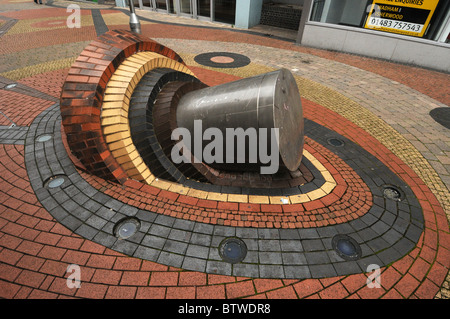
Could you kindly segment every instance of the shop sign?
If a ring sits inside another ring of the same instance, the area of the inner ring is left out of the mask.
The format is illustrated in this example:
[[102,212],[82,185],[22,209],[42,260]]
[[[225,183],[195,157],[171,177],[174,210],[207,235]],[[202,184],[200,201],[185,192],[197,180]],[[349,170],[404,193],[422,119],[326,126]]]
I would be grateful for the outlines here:
[[419,37],[423,37],[435,10],[439,0],[373,0],[373,4],[369,6],[369,14],[365,24],[365,28],[388,32],[401,34]]

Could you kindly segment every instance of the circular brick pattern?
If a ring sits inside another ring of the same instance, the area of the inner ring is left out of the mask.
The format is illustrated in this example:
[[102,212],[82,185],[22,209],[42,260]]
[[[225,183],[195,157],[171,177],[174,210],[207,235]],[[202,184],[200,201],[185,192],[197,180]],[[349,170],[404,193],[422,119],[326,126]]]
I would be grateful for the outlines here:
[[[362,179],[347,165],[341,160],[323,147],[308,138],[303,161],[312,173],[312,180],[296,189],[297,194],[300,188],[301,194],[287,197],[280,195],[293,191],[289,189],[255,189],[243,188],[236,193],[229,193],[235,190],[229,187],[221,187],[221,193],[207,192],[214,185],[189,183],[192,187],[189,191],[176,193],[179,189],[175,184],[168,191],[132,181],[125,184],[131,188],[125,189],[89,175],[83,174],[83,178],[98,190],[102,189],[105,193],[131,205],[157,211],[161,214],[189,220],[214,224],[252,227],[305,228],[326,226],[332,224],[346,222],[360,217],[367,213],[372,205],[372,195],[369,189]],[[308,150],[313,151],[322,155],[322,169],[335,171],[334,176],[338,185],[325,181],[324,175],[329,172],[318,170],[308,159]],[[280,196],[259,196],[250,195],[264,190],[266,195],[271,195],[275,194]],[[266,204],[251,202],[255,199],[266,198]],[[288,198],[294,201],[291,205],[282,201]],[[295,203],[296,198],[304,203]],[[199,194],[203,194],[199,198],[195,198]]]
[[200,54],[194,57],[194,60],[199,64],[205,66],[216,68],[238,68],[246,66],[250,64],[251,60],[246,56],[240,54],[228,52],[210,52],[206,53]]
[[[156,177],[176,182],[182,182],[186,179],[182,172],[167,157],[162,148],[160,143],[157,142],[157,137],[155,133],[155,127],[153,119],[153,108],[160,92],[167,83],[176,82],[196,83],[196,86],[190,89],[206,87],[199,80],[190,75],[170,69],[163,69],[159,68],[151,71],[144,76],[137,86],[131,97],[130,102],[129,116],[131,136],[135,146],[147,166]],[[163,125],[159,121],[156,126]],[[197,174],[194,174],[195,177],[201,177]]]
[[[333,122],[334,116],[313,116],[310,112],[307,116],[319,122],[326,117],[327,125],[360,144],[379,158],[396,174],[405,180],[417,196],[424,210],[426,229],[416,248],[406,256],[381,270],[383,280],[381,289],[367,289],[365,274],[310,280],[253,279],[240,277],[226,277],[174,269],[143,260],[123,256],[70,232],[51,217],[36,199],[28,181],[36,176],[27,177],[24,162],[24,141],[28,130],[27,126],[17,127],[13,130],[2,129],[2,192],[5,199],[2,203],[2,277],[1,286],[2,298],[57,298],[64,297],[93,298],[207,298],[211,296],[218,298],[236,298],[252,296],[258,298],[433,298],[441,286],[445,288],[436,298],[448,298],[448,281],[443,283],[449,267],[449,240],[445,201],[447,192],[440,193],[441,173],[432,175],[427,167],[423,168],[424,160],[417,151],[409,159],[394,151],[395,156],[384,149],[384,145],[392,151],[392,145],[369,129],[374,126],[391,139],[393,133],[375,121],[358,122],[346,114],[346,118],[353,122]],[[433,72],[377,61],[291,46],[284,43],[232,32],[234,42],[217,42],[218,37],[224,35],[222,30],[169,27],[164,23],[144,26],[144,34],[168,36],[164,43],[174,48],[173,41],[178,42],[184,53],[197,53],[187,49],[186,42],[192,43],[201,52],[227,50],[241,52],[236,46],[241,42],[247,49],[253,43],[258,43],[262,53],[268,52],[268,58],[259,56],[258,61],[292,64],[299,58],[284,56],[282,61],[277,60],[278,55],[271,54],[268,46],[274,46],[277,53],[283,48],[313,57],[308,67],[316,67],[317,54],[328,59],[345,63],[325,62],[322,72],[326,76],[331,70],[334,76],[324,83],[315,68],[314,75],[302,73],[306,78],[312,78],[342,93],[350,87],[346,81],[335,81],[342,78],[337,67],[341,65],[346,75],[351,74],[353,80],[370,78],[375,73],[385,76],[381,82],[381,76],[360,87],[352,86],[351,93],[358,98],[367,91],[367,85],[377,83],[378,89],[385,81],[390,89],[393,80],[403,83],[397,95],[389,96],[394,100],[403,97],[409,117],[400,112],[401,103],[397,103],[394,111],[381,119],[398,120],[425,120],[429,110],[422,117],[410,112],[410,98],[417,102],[418,90],[426,95],[421,96],[427,103],[420,103],[419,109],[428,103],[435,108],[437,103],[428,96],[445,101],[445,93],[440,95],[438,78],[433,77]],[[95,29],[83,28],[67,32],[58,29],[45,36],[26,37],[28,41],[17,41],[18,37],[2,37],[9,43],[5,47],[8,53],[16,50],[15,43],[27,48],[69,41],[91,40],[95,35]],[[57,74],[66,77],[66,69],[47,74],[40,74],[24,80],[42,92],[49,90],[57,98],[62,81],[54,81]],[[83,269],[83,289],[67,289],[65,270],[72,263],[79,263]],[[19,11],[11,15],[19,19],[40,18],[52,9]],[[31,119],[49,105],[39,108],[40,102],[28,104],[22,118]],[[426,126],[411,138],[426,143],[422,138],[428,135],[434,121],[429,118]],[[200,45],[193,41],[180,39],[186,34],[191,34],[194,29],[197,37],[215,42]],[[206,82],[212,85],[231,77],[210,75]],[[363,76],[352,74],[348,64],[358,67]],[[397,147],[410,151],[415,147],[396,142]],[[28,100],[21,94],[19,103],[12,103],[12,109]],[[382,93],[374,93],[374,99],[382,102]],[[9,94],[7,100],[19,100]],[[91,176],[83,172],[82,176],[88,180]],[[76,200],[85,201],[86,197],[78,196]],[[430,134],[435,138],[440,138],[441,134]],[[380,102],[377,107],[388,109]],[[332,83],[343,84],[338,88]],[[76,52],[82,49],[76,45]]]
[[[387,265],[400,258],[414,248],[423,231],[423,217],[421,208],[414,195],[404,183],[374,157],[352,142],[311,121],[307,121],[308,129],[319,143],[327,146],[327,139],[336,136],[343,139],[346,145],[340,156],[346,158],[347,154],[358,154],[359,162],[350,161],[349,165],[362,176],[374,196],[373,205],[365,215],[350,222],[317,228],[283,229],[222,226],[190,221],[163,215],[128,205],[95,189],[80,176],[71,162],[65,150],[60,133],[60,118],[57,104],[37,117],[31,126],[27,137],[25,151],[28,174],[35,177],[30,181],[40,202],[56,220],[80,236],[127,255],[185,269],[217,274],[265,278],[319,278],[362,273],[370,264]],[[224,238],[235,236],[244,241],[248,249],[246,257],[241,263],[231,264],[223,261],[218,252],[219,245]],[[345,234],[355,239],[361,247],[362,257],[356,261],[347,261],[340,258],[332,248],[331,239],[338,234]],[[140,219],[141,227],[135,235],[125,240],[118,240],[114,233],[115,224],[128,216]],[[405,194],[405,199],[400,203],[384,200],[377,184],[387,180],[396,182]],[[48,190],[42,187],[43,183],[40,176],[45,179],[49,175],[66,174],[71,181],[54,190]],[[53,134],[55,138],[47,143],[45,151],[34,142],[38,132]],[[368,175],[368,165],[372,168],[372,174]]]

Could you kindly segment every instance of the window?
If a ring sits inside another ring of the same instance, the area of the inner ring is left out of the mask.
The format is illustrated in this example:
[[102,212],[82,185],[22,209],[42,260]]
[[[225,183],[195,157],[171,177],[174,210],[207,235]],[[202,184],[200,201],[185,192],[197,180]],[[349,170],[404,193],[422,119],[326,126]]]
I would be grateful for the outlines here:
[[448,42],[450,11],[450,1],[442,0],[367,0],[363,1],[359,0],[314,0],[310,20],[320,22],[367,29],[428,39],[444,42]]
[[214,3],[214,13],[215,21],[227,23],[231,24],[235,24],[235,22],[236,0],[215,0]]

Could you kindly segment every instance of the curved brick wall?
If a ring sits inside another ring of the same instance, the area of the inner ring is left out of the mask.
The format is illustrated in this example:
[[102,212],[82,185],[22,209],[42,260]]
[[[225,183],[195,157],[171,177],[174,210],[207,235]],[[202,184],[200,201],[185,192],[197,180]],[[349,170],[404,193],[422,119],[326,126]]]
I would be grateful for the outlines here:
[[[71,68],[64,84],[61,96],[61,105],[62,123],[66,137],[67,145],[78,160],[77,165],[89,173],[105,180],[126,184],[127,180],[131,182],[140,182],[157,189],[194,198],[252,204],[274,204],[282,202],[286,204],[300,204],[332,195],[339,185],[327,169],[314,156],[305,150],[304,154],[316,172],[314,176],[318,178],[313,188],[301,189],[295,185],[297,179],[292,175],[288,181],[275,180],[273,187],[280,189],[276,194],[281,194],[281,187],[286,196],[269,196],[267,191],[258,190],[258,180],[252,181],[250,186],[254,188],[251,197],[240,192],[240,180],[235,182],[234,177],[227,173],[215,175],[206,169],[206,165],[196,167],[197,171],[214,184],[195,183],[188,178],[172,181],[158,178],[150,169],[157,169],[153,162],[147,164],[143,157],[147,152],[137,149],[133,139],[140,137],[141,131],[132,135],[130,123],[130,109],[133,109],[134,101],[146,102],[146,112],[154,107],[149,108],[150,98],[139,95],[133,99],[135,91],[139,91],[141,79],[150,74],[156,74],[161,70],[172,70],[195,78],[192,72],[175,52],[153,41],[127,31],[118,30],[106,33],[86,47]],[[232,185],[219,185],[220,179],[231,179]],[[259,183],[271,184],[266,178]],[[154,92],[158,97],[161,93],[158,85],[158,90]],[[163,157],[157,157],[161,163],[165,163]],[[169,94],[172,102],[176,95]],[[153,149],[155,156],[158,151]],[[151,89],[148,94],[154,94]],[[161,102],[167,100],[161,97]],[[136,115],[131,115],[132,121]]]
[[123,183],[127,180],[127,175],[112,155],[108,148],[102,133],[101,122],[101,112],[106,86],[112,75],[124,60],[138,52],[148,51],[157,53],[184,65],[183,61],[175,52],[152,40],[126,30],[114,30],[106,33],[90,43],[72,65],[62,89],[60,104],[63,125],[67,138],[67,142],[72,152],[80,161],[88,172],[108,180]]

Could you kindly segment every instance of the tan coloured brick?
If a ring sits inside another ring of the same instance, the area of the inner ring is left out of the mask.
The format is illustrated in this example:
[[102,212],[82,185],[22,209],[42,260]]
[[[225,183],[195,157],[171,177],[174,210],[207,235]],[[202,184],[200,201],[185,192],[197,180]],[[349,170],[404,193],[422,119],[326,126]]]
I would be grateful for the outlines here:
[[256,195],[249,195],[248,201],[249,203],[258,204],[270,204],[270,200],[268,196]]
[[123,104],[123,102],[121,101],[112,101],[110,102],[106,102],[102,104],[102,111],[104,110],[111,109],[122,108]]
[[106,102],[114,102],[114,101],[118,102],[122,102],[123,100],[123,95],[119,94],[106,94],[104,97],[103,101]]
[[301,194],[297,195],[289,196],[290,203],[292,204],[296,204],[303,203],[311,201],[311,199],[307,196],[309,195],[304,194]]
[[120,124],[115,124],[103,127],[103,134],[107,135],[112,134],[117,132],[121,132],[126,131],[129,129],[127,125],[119,123]]
[[227,201],[228,199],[228,194],[219,193],[213,192],[209,192],[207,198],[209,200],[223,201]]
[[236,194],[229,194],[228,197],[228,202],[248,203],[248,195]]
[[105,136],[105,140],[107,144],[110,143],[118,141],[120,141],[124,140],[124,134],[123,132],[120,132],[116,133],[108,135]]
[[317,189],[313,191],[307,193],[308,197],[312,200],[315,200],[320,198],[328,194],[321,189]]
[[283,196],[271,196],[269,197],[270,201],[270,204],[289,204],[290,202],[289,197]]
[[336,184],[337,183],[325,182],[321,187],[322,190],[327,194],[331,193],[334,188],[335,188]]
[[139,63],[133,62],[128,59],[121,63],[124,65],[134,68],[139,69],[143,64],[144,63]]
[[181,184],[171,183],[171,185],[168,189],[169,191],[181,194],[187,194],[189,192],[190,188],[182,186]]
[[190,189],[187,195],[189,196],[198,198],[203,199],[207,199],[208,193],[208,192],[195,189]]
[[158,178],[156,178],[152,181],[151,186],[153,186],[161,189],[168,190],[171,185],[172,184],[168,182],[160,179]]
[[141,175],[143,179],[147,184],[151,184],[151,183],[155,178],[155,177],[151,172],[149,169],[145,169],[147,170],[143,171]]
[[129,70],[122,70],[119,65],[119,67],[115,72],[114,74],[118,76],[128,77],[132,77],[136,72],[139,69],[135,68],[129,68]]
[[335,181],[331,174],[327,171],[322,171],[321,173],[324,178],[326,182],[335,183]]

